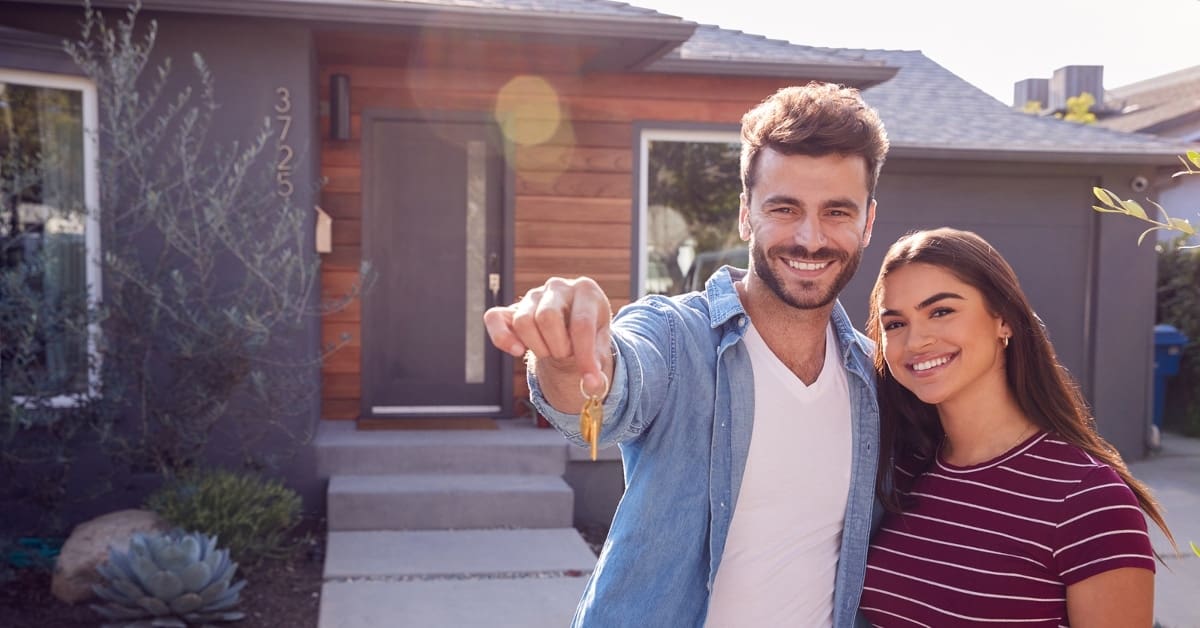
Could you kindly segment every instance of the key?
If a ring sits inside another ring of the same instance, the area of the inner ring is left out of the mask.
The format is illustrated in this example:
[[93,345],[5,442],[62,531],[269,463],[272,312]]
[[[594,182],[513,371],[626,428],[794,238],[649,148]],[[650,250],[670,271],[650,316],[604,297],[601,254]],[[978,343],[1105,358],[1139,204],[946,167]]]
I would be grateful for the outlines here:
[[602,421],[602,407],[598,397],[593,395],[587,398],[580,415],[580,428],[583,439],[590,444],[591,461],[597,460],[599,434]]
[[608,394],[609,382],[605,375],[605,388],[603,393],[599,395],[589,394],[584,388],[582,378],[580,382],[580,390],[585,400],[580,416],[580,427],[581,437],[590,444],[590,453],[592,462],[597,459],[599,436],[603,419],[602,399]]

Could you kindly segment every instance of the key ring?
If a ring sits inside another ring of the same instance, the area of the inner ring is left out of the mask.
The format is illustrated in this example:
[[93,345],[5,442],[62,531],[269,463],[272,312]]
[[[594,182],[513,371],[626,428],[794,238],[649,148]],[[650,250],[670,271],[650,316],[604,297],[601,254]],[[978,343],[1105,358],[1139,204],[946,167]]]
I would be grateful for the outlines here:
[[597,396],[594,396],[587,393],[584,387],[584,379],[581,377],[579,385],[580,391],[585,400],[589,400],[595,397],[599,399],[606,397],[609,391],[610,385],[609,379],[605,373],[601,370],[600,374],[604,382],[604,389],[603,393]]

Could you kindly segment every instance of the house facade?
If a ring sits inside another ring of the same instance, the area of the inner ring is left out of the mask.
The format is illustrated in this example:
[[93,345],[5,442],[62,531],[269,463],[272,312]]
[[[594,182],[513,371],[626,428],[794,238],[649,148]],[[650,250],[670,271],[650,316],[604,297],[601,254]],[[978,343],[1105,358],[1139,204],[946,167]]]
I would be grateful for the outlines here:
[[[487,307],[510,302],[551,275],[594,277],[619,307],[649,292],[677,292],[695,285],[718,260],[737,259],[741,245],[734,236],[736,177],[737,124],[744,112],[780,87],[821,79],[859,87],[884,118],[893,146],[878,188],[879,209],[872,246],[842,300],[857,325],[865,320],[867,295],[887,245],[908,230],[946,225],[978,231],[1010,259],[1061,355],[1094,406],[1101,432],[1129,458],[1140,458],[1152,402],[1153,251],[1135,245],[1139,229],[1132,221],[1103,219],[1091,210],[1093,185],[1125,194],[1140,176],[1158,185],[1175,162],[1178,145],[1141,136],[1024,116],[966,83],[919,52],[812,48],[707,26],[608,0],[394,2],[381,0],[145,0],[142,18],[159,22],[156,58],[203,55],[216,79],[220,141],[247,137],[266,117],[279,133],[280,166],[275,192],[332,216],[331,250],[319,254],[323,297],[334,300],[351,289],[365,260],[376,275],[371,290],[300,334],[294,342],[340,346],[311,376],[320,394],[302,414],[304,421],[354,421],[372,427],[517,416],[527,393],[522,365],[489,346],[480,318]],[[83,119],[96,115],[94,96],[52,43],[75,36],[81,12],[75,1],[0,2],[0,83],[80,91]],[[291,479],[308,496],[319,494],[319,479],[298,464]],[[100,1],[103,10],[123,10],[124,2]]]
[[[1188,68],[1106,91],[1106,103],[1113,114],[1100,120],[1098,124],[1110,129],[1147,134],[1193,144],[1193,150],[1200,145],[1200,65]],[[1163,185],[1156,200],[1176,216],[1184,217],[1200,207],[1200,176],[1176,177]],[[1161,233],[1160,238],[1170,236]]]
[[[1063,113],[1068,98],[1087,92],[1095,97],[1096,103],[1091,110],[1096,116],[1095,124],[1102,128],[1157,137],[1179,143],[1181,152],[1200,143],[1200,65],[1109,89],[1105,87],[1103,66],[1065,66],[1054,71],[1050,78],[1029,78],[1014,84],[1013,108],[1022,109],[1029,103],[1040,103],[1043,114]],[[1200,177],[1174,177],[1171,171],[1156,182],[1145,181],[1131,188],[1133,199],[1153,199],[1175,215],[1184,216],[1200,205]],[[1160,242],[1176,237],[1171,232],[1163,231],[1157,235]],[[1178,164],[1176,170],[1183,170],[1185,166]]]

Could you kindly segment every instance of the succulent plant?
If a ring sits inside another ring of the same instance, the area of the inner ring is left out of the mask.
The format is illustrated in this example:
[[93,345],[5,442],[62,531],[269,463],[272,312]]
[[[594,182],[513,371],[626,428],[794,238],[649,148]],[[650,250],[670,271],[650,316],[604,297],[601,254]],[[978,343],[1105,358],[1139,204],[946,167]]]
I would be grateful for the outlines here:
[[174,530],[166,533],[134,534],[127,551],[121,552],[110,546],[108,561],[96,569],[106,582],[92,587],[96,594],[109,603],[90,607],[113,623],[104,624],[104,628],[185,628],[190,625],[240,620],[245,613],[230,610],[238,601],[246,580],[231,584],[237,565],[229,559],[228,550],[218,550],[216,537]]

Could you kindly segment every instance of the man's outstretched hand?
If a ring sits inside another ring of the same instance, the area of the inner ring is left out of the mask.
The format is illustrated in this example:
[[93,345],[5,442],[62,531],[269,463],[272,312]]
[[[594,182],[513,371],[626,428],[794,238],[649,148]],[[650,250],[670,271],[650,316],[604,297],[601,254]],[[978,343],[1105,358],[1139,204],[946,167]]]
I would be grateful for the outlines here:
[[590,394],[601,395],[612,377],[612,366],[610,326],[612,311],[609,299],[595,281],[587,277],[568,279],[552,277],[541,286],[533,289],[511,306],[489,308],[483,316],[490,339],[497,348],[519,358],[529,350],[535,358],[531,365],[550,404],[560,411],[574,413],[582,408],[584,398],[580,391],[580,384]]

